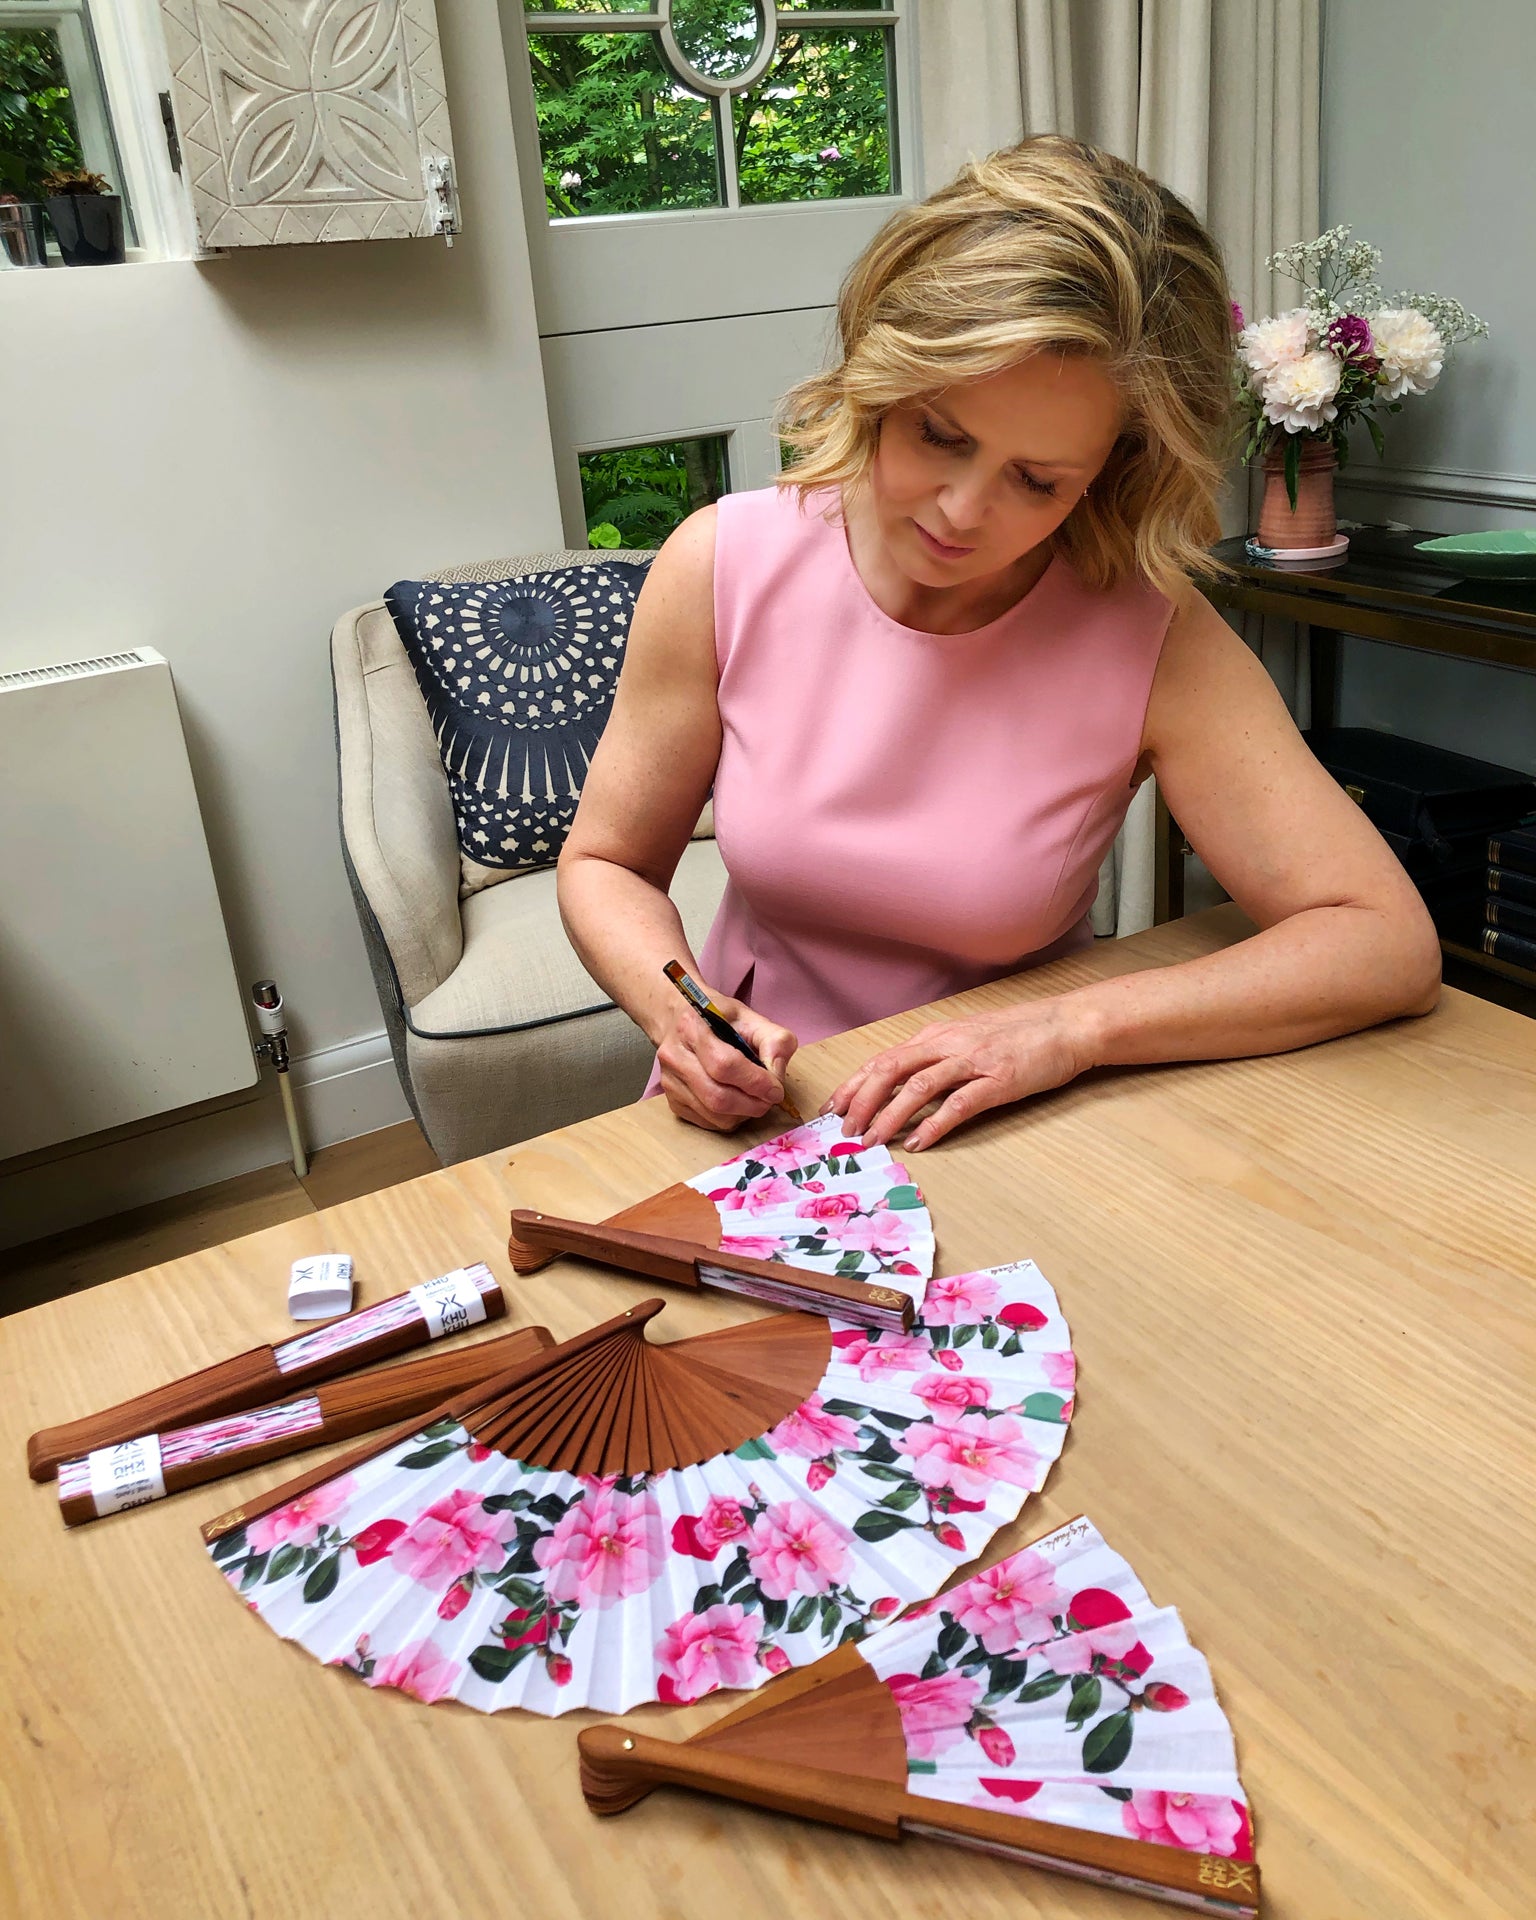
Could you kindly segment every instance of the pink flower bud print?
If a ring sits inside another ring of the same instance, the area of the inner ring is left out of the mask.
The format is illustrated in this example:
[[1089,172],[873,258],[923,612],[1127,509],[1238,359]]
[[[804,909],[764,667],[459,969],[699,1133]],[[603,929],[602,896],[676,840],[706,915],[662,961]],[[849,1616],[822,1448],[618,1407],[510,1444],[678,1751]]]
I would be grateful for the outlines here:
[[440,1600],[436,1609],[438,1617],[446,1621],[451,1621],[461,1613],[471,1597],[471,1589],[470,1584],[462,1580],[449,1587]]
[[934,1530],[937,1543],[954,1552],[963,1552],[965,1548],[964,1533],[952,1522],[946,1521],[939,1524]]
[[570,1683],[573,1676],[573,1664],[569,1657],[562,1653],[550,1655],[546,1662],[546,1671],[556,1686],[562,1687]]
[[768,1643],[763,1643],[759,1649],[759,1661],[766,1671],[774,1675],[787,1671],[791,1663],[788,1655],[781,1647]]
[[1001,1323],[1017,1331],[1036,1331],[1047,1325],[1047,1317],[1040,1309],[1026,1302],[1014,1302],[1004,1307],[997,1317]]
[[1145,1705],[1156,1712],[1175,1712],[1189,1705],[1189,1696],[1176,1686],[1162,1682],[1154,1682],[1147,1685],[1143,1692],[1142,1698]]
[[873,1603],[869,1614],[872,1620],[883,1621],[892,1618],[901,1608],[901,1600],[895,1596],[884,1596]]
[[810,1491],[820,1491],[834,1478],[836,1471],[835,1461],[830,1458],[812,1461],[807,1470],[807,1486]]
[[981,1728],[977,1736],[978,1742],[990,1762],[1001,1768],[1007,1768],[1013,1764],[1015,1757],[1015,1747],[1007,1732],[1000,1727],[994,1725]]

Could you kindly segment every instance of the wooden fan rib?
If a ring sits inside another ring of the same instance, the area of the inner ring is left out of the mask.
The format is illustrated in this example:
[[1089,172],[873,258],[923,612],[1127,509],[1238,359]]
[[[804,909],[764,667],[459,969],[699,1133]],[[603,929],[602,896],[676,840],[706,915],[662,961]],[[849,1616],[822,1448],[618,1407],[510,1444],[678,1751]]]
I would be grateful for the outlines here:
[[[604,1342],[631,1322],[641,1327],[663,1308],[664,1302],[653,1298],[638,1303],[624,1315],[594,1327],[577,1337],[521,1363],[445,1402],[432,1412],[435,1418],[453,1418],[473,1433],[472,1423],[489,1404],[505,1404],[522,1384],[563,1368],[571,1359]],[[422,1425],[418,1417],[347,1454],[272,1489],[250,1505],[238,1507],[207,1522],[201,1530],[208,1543],[272,1511],[308,1491],[362,1465],[411,1437]]]
[[640,1329],[625,1326],[606,1343],[585,1356],[582,1365],[543,1385],[538,1401],[511,1411],[499,1428],[500,1438],[493,1442],[532,1465],[547,1469],[586,1474],[598,1471],[599,1452],[594,1451],[594,1438],[610,1424],[615,1396],[623,1394],[623,1379],[646,1346]]
[[831,1360],[830,1328],[824,1320],[799,1316],[767,1319],[746,1327],[658,1346],[644,1336],[656,1304],[610,1323],[603,1339],[584,1338],[551,1356],[549,1364],[488,1394],[464,1421],[476,1439],[531,1466],[580,1474],[627,1474],[662,1471],[700,1463],[772,1428],[817,1389]]
[[634,1402],[637,1382],[643,1370],[642,1348],[637,1345],[628,1354],[624,1368],[614,1375],[608,1391],[594,1408],[584,1444],[583,1458],[591,1463],[583,1471],[603,1476],[624,1473],[627,1454],[629,1418]]

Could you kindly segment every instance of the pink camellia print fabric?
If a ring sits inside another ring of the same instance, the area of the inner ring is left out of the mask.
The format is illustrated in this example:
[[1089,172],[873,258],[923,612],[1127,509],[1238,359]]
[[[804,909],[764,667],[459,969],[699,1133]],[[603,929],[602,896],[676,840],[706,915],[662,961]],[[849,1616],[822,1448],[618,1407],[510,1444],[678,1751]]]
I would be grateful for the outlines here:
[[931,1216],[904,1166],[884,1148],[844,1140],[841,1118],[828,1114],[744,1151],[686,1182],[714,1203],[721,1219],[721,1251],[886,1284],[919,1301],[934,1264],[935,1242]]
[[936,634],[905,627],[885,614],[867,592],[825,495],[802,511],[792,491],[728,493],[717,505],[714,596],[722,743],[714,791],[715,832],[730,882],[700,958],[704,980],[792,1029],[803,1044],[977,985],[1085,944],[1099,868],[1130,803],[1148,698],[1172,605],[1139,582],[1095,592],[1058,557],[1018,606],[972,633]]
[[1177,1610],[1156,1608],[1130,1568],[1087,1520],[1078,1519],[870,1636],[859,1649],[898,1704],[908,1755],[909,1793],[1243,1861],[1253,1859],[1252,1831],[1232,1738],[1204,1657],[1190,1645]]
[[550,1715],[585,1706],[618,1713],[648,1700],[687,1702],[719,1688],[749,1688],[864,1634],[939,1587],[1020,1512],[1062,1451],[1076,1373],[1067,1329],[1048,1282],[1027,1261],[935,1282],[910,1334],[873,1333],[833,1321],[831,1361],[816,1391],[772,1429],[695,1467],[614,1477],[582,1477],[525,1464],[480,1445],[450,1417],[219,1540],[209,1550],[227,1579],[268,1626],[329,1664],[428,1702],[451,1697],[483,1711],[515,1706]]

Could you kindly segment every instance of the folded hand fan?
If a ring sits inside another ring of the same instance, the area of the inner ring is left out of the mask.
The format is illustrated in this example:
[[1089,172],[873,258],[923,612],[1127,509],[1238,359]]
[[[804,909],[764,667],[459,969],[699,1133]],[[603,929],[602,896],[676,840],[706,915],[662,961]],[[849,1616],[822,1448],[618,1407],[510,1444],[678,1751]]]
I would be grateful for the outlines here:
[[266,1623],[322,1660],[429,1701],[452,1697],[484,1711],[514,1705],[553,1715],[582,1705],[619,1712],[646,1700],[691,1701],[718,1687],[755,1687],[772,1674],[813,1660],[935,1590],[1038,1490],[1064,1442],[1074,1367],[1066,1327],[1039,1270],[1027,1263],[935,1282],[927,1325],[889,1335],[793,1313],[658,1346],[644,1332],[661,1303],[652,1300],[452,1402],[412,1437],[360,1451],[203,1528],[223,1573]]
[[28,1441],[28,1471],[34,1480],[50,1479],[61,1462],[167,1428],[261,1405],[265,1401],[459,1332],[506,1312],[503,1294],[489,1269],[480,1263],[451,1272],[378,1303],[279,1343],[250,1350],[95,1414],[34,1433]]
[[[535,1271],[560,1252],[573,1252],[650,1277],[722,1289],[875,1327],[905,1327],[934,1265],[932,1219],[905,1168],[882,1147],[866,1147],[842,1137],[843,1120],[830,1114],[749,1149],[594,1225],[521,1209],[512,1212],[511,1262],[519,1274]],[[804,1279],[786,1276],[784,1267],[803,1270]]]
[[611,1725],[579,1734],[583,1792],[596,1813],[618,1813],[661,1784],[686,1786],[890,1839],[918,1834],[1222,1916],[1256,1915],[1260,1889],[1247,1804],[1238,1778],[1233,1740],[1203,1657],[1189,1643],[1176,1610],[1155,1608],[1130,1568],[1086,1520],[1080,1518],[862,1640],[837,1651],[691,1739],[676,1744]]
[[548,1329],[536,1326],[411,1362],[368,1371],[319,1387],[314,1393],[120,1443],[59,1464],[57,1478],[61,1516],[67,1526],[77,1526],[289,1455],[426,1415],[452,1393],[490,1377],[553,1345]]

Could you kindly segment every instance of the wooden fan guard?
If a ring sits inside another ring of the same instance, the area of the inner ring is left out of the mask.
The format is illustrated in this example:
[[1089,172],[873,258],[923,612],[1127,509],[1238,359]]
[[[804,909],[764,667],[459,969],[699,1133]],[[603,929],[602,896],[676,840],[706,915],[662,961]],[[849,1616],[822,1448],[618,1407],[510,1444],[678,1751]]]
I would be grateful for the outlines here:
[[661,1785],[685,1787],[890,1840],[915,1831],[1030,1862],[1199,1897],[1209,1911],[1244,1915],[1258,1912],[1258,1866],[1131,1839],[907,1793],[907,1753],[896,1699],[851,1643],[797,1674],[787,1676],[736,1711],[683,1743],[662,1740],[613,1724],[590,1727],[578,1734],[581,1788],[593,1812],[617,1815]]
[[[802,1314],[775,1316],[664,1345],[652,1344],[645,1329],[665,1303],[651,1298],[579,1336],[468,1390],[435,1410],[433,1418],[453,1417],[481,1443],[532,1467],[583,1475],[625,1475],[687,1467],[732,1450],[776,1425],[817,1389],[831,1361],[831,1332],[826,1320]],[[261,1502],[219,1517],[202,1528],[210,1541],[375,1457],[420,1427],[418,1422],[271,1491]]]
[[[596,1223],[606,1228],[638,1232],[691,1243],[696,1247],[718,1252],[721,1238],[721,1221],[717,1209],[707,1197],[681,1181]],[[507,1246],[513,1270],[520,1274],[534,1273],[558,1257],[561,1249],[535,1246],[520,1239],[514,1229]]]

